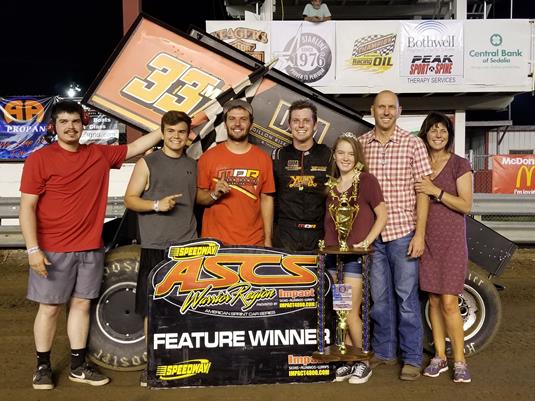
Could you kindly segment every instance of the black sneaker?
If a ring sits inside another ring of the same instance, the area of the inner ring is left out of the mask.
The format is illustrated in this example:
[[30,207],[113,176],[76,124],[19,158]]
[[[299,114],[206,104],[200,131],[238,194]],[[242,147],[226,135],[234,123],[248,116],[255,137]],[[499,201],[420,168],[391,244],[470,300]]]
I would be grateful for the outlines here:
[[54,384],[52,378],[52,371],[50,365],[43,364],[38,366],[33,376],[32,385],[34,389],[43,390],[49,390],[54,388]]
[[366,364],[362,362],[357,362],[353,368],[353,372],[349,380],[349,384],[362,384],[368,381],[372,374],[372,369]]
[[341,382],[349,378],[353,372],[354,371],[354,367],[350,365],[344,365],[336,369],[335,376],[335,381],[337,382]]
[[140,377],[140,386],[142,387],[146,387],[148,386],[147,381],[147,370],[146,368],[141,372]]
[[107,384],[110,380],[110,379],[97,371],[95,367],[91,365],[86,362],[77,368],[71,371],[69,375],[69,380],[76,382],[89,384],[93,386],[101,386]]

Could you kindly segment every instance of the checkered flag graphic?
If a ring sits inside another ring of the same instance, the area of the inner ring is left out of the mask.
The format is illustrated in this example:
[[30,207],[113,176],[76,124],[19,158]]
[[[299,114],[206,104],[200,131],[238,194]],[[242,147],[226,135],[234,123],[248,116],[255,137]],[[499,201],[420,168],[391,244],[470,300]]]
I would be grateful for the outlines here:
[[382,56],[389,55],[393,53],[395,46],[396,39],[396,35],[391,34],[385,35],[376,35],[371,35],[360,38],[355,41],[352,53],[352,57],[358,57],[364,55],[368,53],[378,53]]

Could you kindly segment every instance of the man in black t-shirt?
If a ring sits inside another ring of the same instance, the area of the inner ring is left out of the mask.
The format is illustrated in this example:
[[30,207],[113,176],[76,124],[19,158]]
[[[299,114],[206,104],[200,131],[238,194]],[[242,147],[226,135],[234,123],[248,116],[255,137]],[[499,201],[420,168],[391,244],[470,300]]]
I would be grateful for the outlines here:
[[282,148],[274,150],[272,154],[276,186],[275,215],[275,223],[273,239],[273,246],[292,252],[297,251],[311,251],[317,248],[318,240],[323,239],[323,221],[325,210],[325,188],[326,176],[331,157],[331,150],[325,145],[316,143],[314,137],[317,127],[317,107],[307,100],[299,100],[291,104],[289,111],[289,126],[292,136],[292,143]]

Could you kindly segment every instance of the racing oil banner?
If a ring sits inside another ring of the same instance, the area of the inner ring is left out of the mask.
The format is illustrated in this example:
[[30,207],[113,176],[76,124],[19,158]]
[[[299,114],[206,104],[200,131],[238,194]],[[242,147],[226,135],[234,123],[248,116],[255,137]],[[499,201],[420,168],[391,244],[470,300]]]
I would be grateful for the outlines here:
[[270,36],[271,38],[270,23],[263,21],[230,21],[206,21],[206,31],[211,35],[248,54],[262,62],[269,62],[271,59],[271,49]]
[[[148,383],[150,387],[210,386],[222,385],[328,381],[333,378],[329,365],[311,358],[312,353],[317,350],[317,256],[309,254],[287,254],[274,249],[238,246],[227,247],[212,239],[200,239],[169,247],[168,258],[152,269],[149,279]],[[331,326],[325,330],[326,343],[330,344],[335,336]],[[332,322],[332,302],[326,305],[326,322]],[[329,276],[325,274],[328,291],[326,299],[331,299]]]
[[335,77],[335,24],[332,20],[320,24],[303,21],[271,21],[272,32],[277,32],[272,37],[271,51],[273,56],[279,58],[275,68],[304,83],[316,86],[323,86],[332,83]]
[[518,155],[496,155],[492,157],[492,192],[506,194],[530,194],[535,195],[535,155]]
[[375,21],[361,21],[357,24],[352,21],[336,21],[336,83],[341,84],[371,88],[384,86],[389,82],[396,82],[399,76],[399,65],[398,61],[399,45],[398,35],[399,27],[399,21],[382,21],[380,25]]
[[450,20],[428,20],[422,22],[404,21],[400,23],[400,76],[404,85],[416,92],[429,90],[444,91],[452,90],[450,87],[463,83],[463,22]]
[[51,106],[54,102],[54,97],[39,98],[41,97],[20,96],[18,97],[0,98],[0,160],[22,160],[29,156],[32,152],[46,145],[44,138],[46,134],[46,127]]
[[[84,97],[83,102],[145,131],[150,131],[159,127],[161,117],[167,110],[176,109],[193,115],[225,90],[244,79],[259,66],[259,61],[209,35],[200,32],[198,37],[188,36],[145,16],[138,19]],[[359,114],[283,73],[271,70],[260,85],[252,102],[254,110],[254,124],[251,130],[251,141],[263,147],[267,152],[291,142],[291,135],[288,130],[288,107],[293,101],[304,98],[314,99],[318,109],[319,125],[314,139],[330,146],[341,133],[350,131],[358,135],[368,130],[370,126],[360,118]],[[330,53],[321,55],[315,53],[309,58],[332,60]],[[196,128],[197,133],[202,130],[203,124]],[[312,35],[300,41],[311,40]]]

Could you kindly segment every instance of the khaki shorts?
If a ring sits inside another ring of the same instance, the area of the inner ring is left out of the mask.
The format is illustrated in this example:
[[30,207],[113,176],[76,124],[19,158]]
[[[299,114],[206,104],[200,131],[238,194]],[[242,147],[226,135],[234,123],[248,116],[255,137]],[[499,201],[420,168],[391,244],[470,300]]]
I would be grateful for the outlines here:
[[51,265],[46,266],[49,276],[45,278],[39,275],[31,268],[29,273],[27,299],[45,304],[65,304],[73,297],[85,299],[93,299],[99,296],[103,273],[104,261],[104,249],[87,251],[59,253],[53,252],[44,252]]

